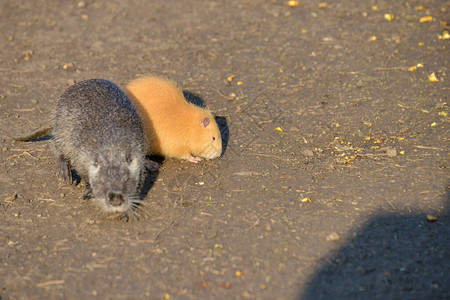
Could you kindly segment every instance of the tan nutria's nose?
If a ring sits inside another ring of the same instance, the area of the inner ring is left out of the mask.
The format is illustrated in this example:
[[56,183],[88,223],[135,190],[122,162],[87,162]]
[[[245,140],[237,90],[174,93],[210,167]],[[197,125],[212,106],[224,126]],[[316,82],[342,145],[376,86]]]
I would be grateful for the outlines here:
[[119,191],[109,191],[107,195],[108,195],[108,199],[110,204],[113,206],[120,206],[122,205],[124,201],[122,193]]

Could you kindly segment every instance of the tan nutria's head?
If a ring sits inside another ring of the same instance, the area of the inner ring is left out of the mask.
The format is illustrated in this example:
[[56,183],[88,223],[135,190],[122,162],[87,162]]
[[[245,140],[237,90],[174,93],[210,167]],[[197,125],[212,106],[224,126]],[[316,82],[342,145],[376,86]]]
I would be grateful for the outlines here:
[[200,113],[196,116],[198,117],[194,120],[195,133],[191,144],[191,149],[192,155],[197,156],[208,159],[213,159],[221,156],[222,150],[222,140],[220,131],[217,123],[213,115],[208,111],[204,109],[199,109]]

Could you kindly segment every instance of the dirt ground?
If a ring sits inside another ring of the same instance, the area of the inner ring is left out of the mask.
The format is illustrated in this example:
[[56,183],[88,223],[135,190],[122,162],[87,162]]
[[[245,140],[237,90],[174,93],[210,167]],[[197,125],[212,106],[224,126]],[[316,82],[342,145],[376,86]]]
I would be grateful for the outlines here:
[[[117,0],[55,1],[29,1],[3,0],[0,7],[0,299],[450,299],[449,216],[449,49],[448,28],[450,1],[406,1],[374,0],[300,1],[299,5],[290,7],[285,0],[183,0],[121,1]],[[166,158],[159,172],[148,175],[141,217],[127,220],[103,216],[95,205],[82,200],[84,182],[74,187],[58,177],[56,160],[47,140],[23,143],[13,141],[10,137],[33,129],[47,122],[59,95],[72,83],[91,78],[108,78],[122,87],[139,75],[152,73],[174,79],[183,89],[201,98],[218,117],[224,140],[223,157],[197,164]]]

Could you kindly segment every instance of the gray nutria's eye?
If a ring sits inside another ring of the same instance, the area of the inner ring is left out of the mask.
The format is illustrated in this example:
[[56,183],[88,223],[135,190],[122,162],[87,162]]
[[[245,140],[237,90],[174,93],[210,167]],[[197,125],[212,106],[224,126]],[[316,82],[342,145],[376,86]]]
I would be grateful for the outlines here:
[[126,161],[129,165],[132,161],[132,158],[130,154],[127,154],[126,157]]
[[98,169],[99,165],[98,161],[94,161],[93,165],[96,169],[97,167]]

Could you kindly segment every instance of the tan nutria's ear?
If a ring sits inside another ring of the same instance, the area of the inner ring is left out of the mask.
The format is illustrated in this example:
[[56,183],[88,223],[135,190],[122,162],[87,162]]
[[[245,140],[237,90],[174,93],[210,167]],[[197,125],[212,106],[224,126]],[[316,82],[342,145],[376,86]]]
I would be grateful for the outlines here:
[[205,117],[201,119],[200,123],[204,128],[205,126],[205,128],[209,125],[210,121],[208,117]]

